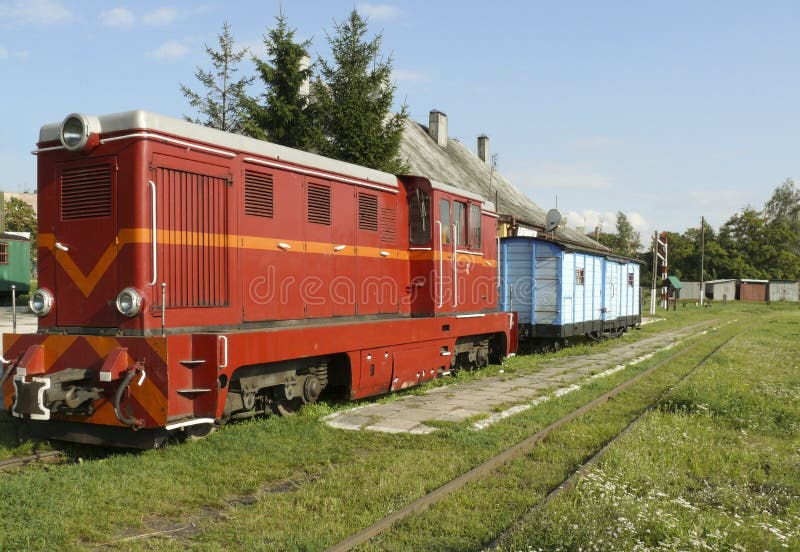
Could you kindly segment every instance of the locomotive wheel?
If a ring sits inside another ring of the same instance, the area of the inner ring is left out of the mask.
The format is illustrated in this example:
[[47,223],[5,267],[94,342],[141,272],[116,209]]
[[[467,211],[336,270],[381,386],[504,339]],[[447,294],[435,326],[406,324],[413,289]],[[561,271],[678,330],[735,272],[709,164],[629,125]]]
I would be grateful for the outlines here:
[[188,426],[184,428],[185,440],[189,441],[194,440],[198,440],[203,438],[211,434],[216,430],[216,426],[212,424],[197,424],[199,425]]
[[273,404],[274,412],[282,416],[293,416],[302,406],[304,404],[302,398],[295,398],[293,399],[286,399],[277,401]]

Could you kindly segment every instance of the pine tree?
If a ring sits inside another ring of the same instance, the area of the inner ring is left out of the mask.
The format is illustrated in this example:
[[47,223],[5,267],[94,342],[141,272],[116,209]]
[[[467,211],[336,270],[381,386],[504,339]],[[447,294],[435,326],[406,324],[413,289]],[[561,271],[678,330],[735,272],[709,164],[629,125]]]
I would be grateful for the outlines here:
[[310,44],[308,40],[301,43],[294,42],[295,30],[288,27],[285,18],[282,14],[276,17],[277,23],[275,28],[269,30],[264,39],[269,61],[265,61],[253,56],[258,73],[266,89],[260,97],[244,97],[242,105],[246,116],[243,128],[244,133],[253,137],[300,149],[308,149],[312,144],[311,134],[313,130],[308,111],[308,95],[302,89],[304,84],[310,81],[312,71],[310,67],[305,67],[303,62],[308,56],[307,50]]
[[195,70],[195,77],[206,90],[204,95],[194,91],[181,83],[180,89],[191,105],[202,117],[196,118],[185,116],[186,120],[224,131],[240,133],[242,129],[242,112],[241,101],[246,87],[253,82],[254,77],[244,77],[234,82],[234,75],[238,70],[238,66],[248,49],[235,50],[229,24],[224,22],[222,34],[218,35],[219,50],[215,51],[206,44],[205,48],[213,66],[213,70],[205,70],[199,67]]
[[385,60],[380,58],[381,34],[376,35],[371,41],[366,41],[367,23],[354,9],[346,21],[335,26],[335,35],[327,37],[332,50],[332,61],[319,60],[320,77],[312,83],[312,107],[314,119],[320,130],[320,138],[317,142],[317,149],[324,155],[399,175],[408,170],[407,164],[398,156],[404,122],[408,115],[406,105],[402,106],[399,114],[390,113],[395,89],[390,80],[392,69],[391,57]]

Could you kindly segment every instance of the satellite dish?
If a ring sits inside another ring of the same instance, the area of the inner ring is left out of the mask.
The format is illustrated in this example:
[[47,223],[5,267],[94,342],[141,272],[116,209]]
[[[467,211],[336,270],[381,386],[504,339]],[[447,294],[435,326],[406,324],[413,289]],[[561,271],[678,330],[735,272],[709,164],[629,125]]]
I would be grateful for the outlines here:
[[557,209],[552,209],[547,212],[546,219],[545,232],[553,232],[563,224],[566,220]]

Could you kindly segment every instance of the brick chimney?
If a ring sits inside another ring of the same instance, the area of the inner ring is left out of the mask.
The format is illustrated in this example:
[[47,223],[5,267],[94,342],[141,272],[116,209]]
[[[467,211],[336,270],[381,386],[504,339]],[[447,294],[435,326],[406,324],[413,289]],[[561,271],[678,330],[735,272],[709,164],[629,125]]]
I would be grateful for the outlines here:
[[488,163],[490,162],[489,137],[484,134],[477,137],[477,150],[478,156],[483,162]]
[[437,143],[441,147],[446,148],[448,144],[448,130],[447,115],[444,113],[437,110],[431,110],[429,117],[429,134]]

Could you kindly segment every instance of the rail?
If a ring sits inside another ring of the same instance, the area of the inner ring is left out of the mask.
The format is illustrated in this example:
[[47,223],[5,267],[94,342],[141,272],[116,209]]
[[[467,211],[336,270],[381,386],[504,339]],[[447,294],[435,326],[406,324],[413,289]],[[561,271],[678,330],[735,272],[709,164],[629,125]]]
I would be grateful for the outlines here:
[[[658,362],[649,368],[579,408],[558,419],[543,429],[442,486],[416,500],[330,548],[326,552],[344,552],[367,542],[371,539],[389,529],[412,514],[419,514],[470,483],[482,479],[509,462],[528,454],[553,432],[612,399],[666,364],[673,361],[700,346],[703,342],[699,341]],[[735,335],[718,346],[678,381],[687,377],[730,341]],[[639,415],[644,415],[648,409],[654,408],[663,398],[663,393]]]

